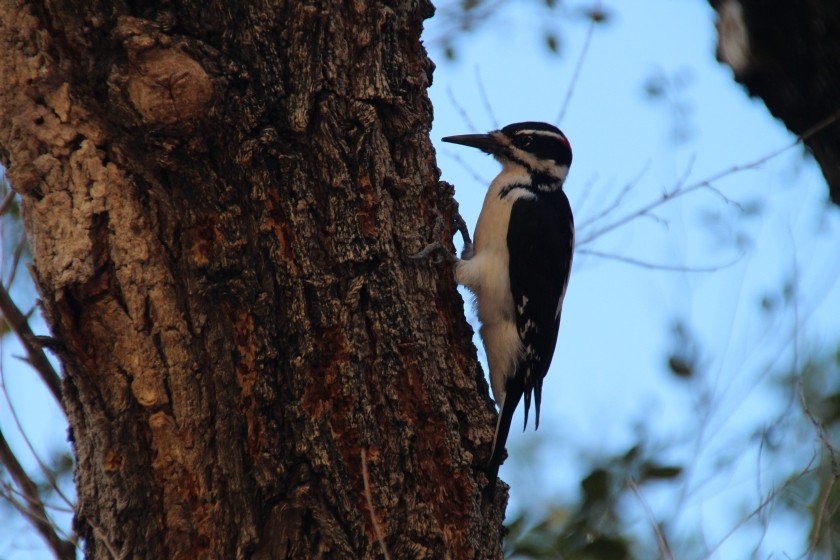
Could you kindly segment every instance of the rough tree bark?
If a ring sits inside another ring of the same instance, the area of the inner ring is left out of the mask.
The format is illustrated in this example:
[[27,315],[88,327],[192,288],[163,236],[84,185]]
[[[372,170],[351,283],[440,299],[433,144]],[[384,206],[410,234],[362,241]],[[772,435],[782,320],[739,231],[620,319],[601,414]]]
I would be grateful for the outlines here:
[[[800,136],[829,119],[840,116],[840,3],[835,0],[708,0],[718,13],[718,59],[733,68],[735,79],[746,87],[750,95],[760,97],[774,116],[780,119],[791,132]],[[804,140],[820,166],[828,185],[830,198],[835,204],[840,205],[840,122],[836,122]]]
[[[372,518],[380,523],[391,558],[499,558],[504,495],[493,502],[482,492],[494,416],[449,267],[406,259],[431,239],[438,216],[451,217],[450,192],[440,184],[428,133],[433,112],[426,93],[433,67],[419,41],[423,21],[433,10],[427,0],[285,2],[117,2],[0,0],[0,158],[21,198],[36,265],[33,272],[64,368],[64,400],[77,459],[77,524],[88,558],[382,558]],[[366,451],[373,511],[368,508],[362,474],[362,450]]]

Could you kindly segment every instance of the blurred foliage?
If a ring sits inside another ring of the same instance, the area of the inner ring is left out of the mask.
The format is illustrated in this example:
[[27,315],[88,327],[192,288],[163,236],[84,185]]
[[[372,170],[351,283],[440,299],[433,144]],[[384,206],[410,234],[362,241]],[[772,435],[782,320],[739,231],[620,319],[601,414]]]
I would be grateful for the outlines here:
[[620,455],[602,460],[592,467],[580,483],[580,499],[578,505],[567,508],[559,505],[551,506],[545,516],[539,519],[530,519],[527,513],[521,513],[507,525],[508,532],[505,542],[505,558],[516,559],[613,560],[627,560],[647,558],[635,538],[633,530],[627,526],[621,514],[621,502],[635,493],[634,489],[655,482],[675,482],[683,472],[683,466],[659,462],[646,448],[645,443],[641,442]]
[[[794,475],[786,482],[790,489],[782,497],[782,503],[791,513],[811,516],[810,549],[826,558],[840,558],[840,462],[840,343],[834,349],[814,352],[805,359],[800,371],[781,376],[780,388],[785,392],[798,391],[805,424],[801,428],[804,439],[816,429],[820,442],[820,451],[817,465],[802,475]],[[788,450],[781,448],[782,453]]]
[[611,20],[611,13],[606,10],[598,0],[581,5],[569,6],[570,2],[559,0],[450,0],[436,3],[436,14],[438,35],[425,38],[442,51],[447,60],[457,60],[459,42],[469,34],[484,28],[499,24],[499,31],[506,35],[510,35],[510,13],[505,9],[515,7],[520,11],[532,11],[532,16],[527,19],[528,24],[539,25],[537,33],[531,33],[542,37],[542,43],[549,54],[560,55],[563,51],[562,27],[570,22],[587,21],[596,24],[605,24]]
[[[629,499],[638,501],[644,499],[636,491],[654,483],[673,484],[675,494],[686,466],[657,459],[670,451],[660,445],[656,452],[651,451],[653,444],[642,433],[637,444],[617,456],[602,459],[592,466],[580,482],[580,498],[576,504],[551,504],[544,515],[536,519],[528,512],[521,512],[508,522],[504,557],[514,559],[614,560],[640,560],[655,557],[676,557],[668,547],[678,545],[681,557],[702,558],[709,554],[699,528],[697,534],[672,534],[667,522],[648,519],[648,531],[663,535],[656,555],[651,550],[650,543],[639,542],[639,529],[622,514],[622,505]],[[803,445],[810,445],[817,430],[820,448],[815,464],[804,470],[798,470],[775,481],[767,502],[758,508],[781,508],[799,517],[811,518],[810,541],[803,544],[809,558],[840,558],[840,434],[840,344],[834,350],[813,352],[798,371],[778,376],[777,387],[786,394],[799,394],[801,407],[784,410],[778,426],[762,430],[763,446],[769,461],[794,453],[803,453]],[[674,346],[666,366],[668,372],[680,378],[691,377],[697,373],[697,344],[689,326],[683,321],[674,321],[671,330]],[[773,443],[773,431],[784,432],[787,444]],[[779,297],[783,299],[786,290],[782,287]],[[771,479],[774,473],[766,472]]]
[[695,374],[698,368],[698,355],[697,344],[694,337],[691,333],[687,324],[684,320],[675,320],[671,327],[672,347],[667,359],[667,369],[675,376],[681,378],[690,378]]

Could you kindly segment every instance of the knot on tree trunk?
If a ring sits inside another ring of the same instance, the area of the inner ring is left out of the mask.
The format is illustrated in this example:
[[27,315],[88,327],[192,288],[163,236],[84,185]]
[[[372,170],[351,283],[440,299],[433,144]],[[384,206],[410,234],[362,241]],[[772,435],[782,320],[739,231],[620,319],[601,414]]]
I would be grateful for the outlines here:
[[133,73],[128,77],[127,90],[132,104],[146,124],[170,125],[179,122],[201,118],[208,110],[213,93],[213,84],[209,75],[199,63],[187,54],[174,49],[163,49],[157,48],[144,53],[140,57]]

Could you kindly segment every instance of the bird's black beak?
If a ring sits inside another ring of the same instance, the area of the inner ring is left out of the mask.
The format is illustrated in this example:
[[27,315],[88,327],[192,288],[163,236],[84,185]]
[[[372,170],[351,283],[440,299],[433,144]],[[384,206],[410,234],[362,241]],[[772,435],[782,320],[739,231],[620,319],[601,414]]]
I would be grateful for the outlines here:
[[445,137],[441,141],[477,148],[489,154],[495,154],[500,146],[497,140],[491,134],[469,134],[465,135],[460,135]]

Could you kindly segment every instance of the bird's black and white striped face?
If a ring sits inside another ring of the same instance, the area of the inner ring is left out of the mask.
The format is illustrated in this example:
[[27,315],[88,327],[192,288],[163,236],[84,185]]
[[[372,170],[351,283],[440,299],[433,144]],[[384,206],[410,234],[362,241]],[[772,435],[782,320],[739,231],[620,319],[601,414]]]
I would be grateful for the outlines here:
[[523,122],[508,125],[501,129],[485,134],[476,134],[445,137],[443,141],[474,147],[494,156],[505,166],[515,165],[524,168],[531,176],[534,184],[562,184],[566,177],[572,161],[572,153],[570,143],[564,134],[555,126],[540,122]]

